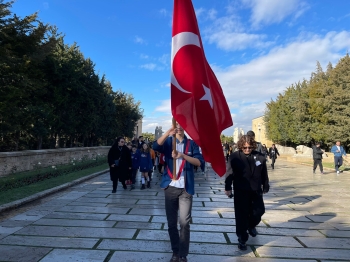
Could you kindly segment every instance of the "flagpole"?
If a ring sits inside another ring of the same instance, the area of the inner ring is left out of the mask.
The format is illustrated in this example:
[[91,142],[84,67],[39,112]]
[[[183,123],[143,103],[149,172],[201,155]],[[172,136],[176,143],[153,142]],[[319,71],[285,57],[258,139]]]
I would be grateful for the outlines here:
[[[178,179],[176,177],[176,158],[173,158],[173,180],[174,180]],[[173,136],[172,145],[173,151],[177,152],[176,151],[176,132]],[[174,129],[176,129],[176,121],[173,117],[172,119],[172,124]]]

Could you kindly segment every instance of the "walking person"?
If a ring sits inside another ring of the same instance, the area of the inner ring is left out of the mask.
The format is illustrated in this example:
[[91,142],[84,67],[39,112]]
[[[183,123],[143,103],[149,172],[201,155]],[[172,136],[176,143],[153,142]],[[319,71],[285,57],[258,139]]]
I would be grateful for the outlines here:
[[[260,152],[261,154],[263,149],[262,147],[262,144],[260,142],[256,141],[257,146],[256,151]],[[254,131],[250,130],[251,131],[248,131],[246,135],[251,136],[255,141],[255,135]]]
[[145,183],[147,180],[147,188],[150,188],[150,183],[149,170],[150,172],[153,168],[153,166],[151,156],[150,149],[147,143],[144,143],[140,152],[140,163],[141,181],[142,183],[141,190],[145,189]]
[[338,174],[343,171],[339,170],[340,166],[342,166],[343,162],[342,156],[343,158],[343,155],[346,159],[346,153],[344,149],[341,145],[341,142],[338,140],[335,145],[332,146],[331,151],[334,155],[334,160],[335,170],[337,174]]
[[275,144],[271,144],[273,145],[269,148],[269,157],[271,160],[271,166],[273,170],[274,168],[274,166],[277,158],[277,154],[279,157],[280,155],[277,148],[276,148]]
[[[187,262],[187,256],[189,252],[190,234],[190,225],[192,205],[194,190],[194,166],[200,166],[205,163],[201,154],[200,154],[198,145],[193,141],[187,138],[184,134],[184,129],[176,122],[176,128],[171,128],[162,135],[158,140],[154,142],[153,149],[165,155],[165,166],[160,186],[164,189],[165,201],[165,206],[168,225],[168,231],[171,243],[173,254],[169,262]],[[173,134],[176,134],[176,150],[172,149]],[[173,175],[173,159],[176,158],[176,173]],[[180,231],[177,227],[179,213],[179,217]]]
[[234,205],[236,225],[236,234],[238,238],[238,249],[246,251],[247,247],[246,243],[250,235],[254,238],[258,233],[255,227],[260,223],[262,215],[265,213],[265,208],[263,200],[263,195],[269,191],[269,181],[266,164],[265,156],[255,150],[257,146],[255,141],[252,136],[243,135],[237,143],[238,150],[231,155],[227,164],[227,168],[225,184],[225,193],[227,196],[232,197],[232,184],[233,182],[234,198]]
[[264,155],[266,159],[266,162],[268,162],[268,150],[265,144],[263,144],[262,147],[262,152]]
[[143,136],[139,136],[139,138],[137,143],[137,147],[140,151],[141,150],[143,145],[145,142],[144,141],[144,137]]
[[132,182],[130,191],[131,190],[135,189],[136,177],[138,170],[140,166],[140,159],[141,161],[140,153],[137,149],[137,147],[136,145],[132,145],[132,150],[131,155],[132,163],[131,184]]
[[321,145],[320,142],[318,142],[312,147],[313,151],[313,161],[314,159],[313,172],[315,175],[317,166],[319,166],[321,174],[323,174],[322,156],[324,154],[324,150],[321,149],[320,146]]
[[124,181],[128,179],[130,170],[131,170],[132,166],[130,150],[128,148],[125,144],[125,139],[122,137],[118,137],[115,142],[110,149],[108,153],[108,161],[110,168],[110,178],[113,182],[113,186],[112,193],[116,193],[118,183],[118,179],[122,184],[124,189],[128,189]]

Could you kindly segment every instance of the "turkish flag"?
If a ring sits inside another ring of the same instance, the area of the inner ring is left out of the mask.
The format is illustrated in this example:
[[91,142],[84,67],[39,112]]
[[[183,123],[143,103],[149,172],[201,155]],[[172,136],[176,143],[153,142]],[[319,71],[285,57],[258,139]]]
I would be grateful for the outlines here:
[[201,147],[203,156],[206,162],[210,162],[214,170],[218,175],[223,176],[226,171],[226,165],[220,138],[221,132],[225,129],[233,125],[231,115],[227,103],[220,85],[216,77],[206,59],[195,14],[191,0],[174,0],[174,7],[172,37],[171,100],[171,107],[173,116],[195,142]]

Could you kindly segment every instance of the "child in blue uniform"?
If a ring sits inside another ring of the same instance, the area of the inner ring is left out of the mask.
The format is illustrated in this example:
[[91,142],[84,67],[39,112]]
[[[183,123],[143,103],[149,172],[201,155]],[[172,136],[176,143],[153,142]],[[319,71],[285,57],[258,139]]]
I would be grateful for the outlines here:
[[142,147],[140,153],[140,170],[142,178],[142,185],[141,190],[145,189],[145,182],[147,179],[147,188],[150,188],[150,179],[148,175],[148,173],[151,169],[152,171],[153,165],[150,150],[148,145],[145,142]]
[[138,169],[140,166],[140,159],[141,161],[140,153],[137,149],[137,147],[136,145],[132,145],[131,160],[132,158],[132,169],[131,182],[132,180],[131,190],[134,189],[135,189],[136,176],[138,171]]

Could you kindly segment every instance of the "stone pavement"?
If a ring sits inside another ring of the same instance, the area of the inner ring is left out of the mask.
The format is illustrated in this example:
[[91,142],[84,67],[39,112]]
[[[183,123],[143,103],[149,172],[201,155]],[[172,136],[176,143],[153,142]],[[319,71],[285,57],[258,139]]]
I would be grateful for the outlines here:
[[[226,197],[223,191],[223,180],[209,170],[204,175],[196,173],[196,193],[193,204],[190,253],[188,260],[192,262],[228,262],[269,261],[273,262],[288,261],[350,261],[350,173],[342,173],[338,175],[328,170],[324,175],[311,173],[313,168],[281,161],[277,161],[275,170],[269,169],[271,191],[265,195],[266,212],[258,228],[259,235],[248,240],[248,250],[243,252],[237,249],[237,238],[235,234],[235,217],[233,207],[233,200]],[[116,194],[111,194],[111,186],[108,173],[73,187],[70,190],[21,212],[6,214],[0,223],[0,261],[82,262],[125,261],[168,261],[171,256],[171,251],[164,208],[163,192],[159,187],[159,176],[155,173],[151,189],[141,191],[138,186],[134,191],[124,190],[119,186]]]

